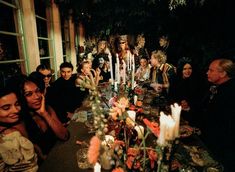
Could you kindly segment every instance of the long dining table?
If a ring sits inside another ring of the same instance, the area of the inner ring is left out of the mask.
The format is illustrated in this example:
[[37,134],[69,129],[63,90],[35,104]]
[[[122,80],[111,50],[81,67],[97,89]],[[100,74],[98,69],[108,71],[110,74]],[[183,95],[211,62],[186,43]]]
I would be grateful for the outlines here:
[[[38,172],[76,172],[80,171],[89,172],[94,171],[91,165],[89,168],[83,169],[79,168],[78,159],[79,153],[83,149],[88,148],[90,139],[94,134],[87,124],[87,121],[79,122],[75,122],[72,119],[67,127],[70,133],[70,137],[68,141],[58,141],[56,145],[52,149],[47,158],[41,165]],[[171,161],[170,168],[175,169],[171,171],[179,171],[179,169],[187,171],[201,171],[206,172],[212,170],[219,172],[223,170],[222,166],[214,159],[210,152],[199,138],[195,128],[191,127],[187,124],[187,125],[183,124],[180,128],[181,136],[178,140],[174,147],[174,152]],[[144,114],[139,115],[149,115],[149,113]],[[91,110],[89,115],[92,115]],[[83,108],[80,110],[84,112]],[[178,166],[175,168],[172,166]],[[153,135],[149,137],[154,137]],[[146,110],[149,111],[149,108]],[[76,112],[79,113],[79,111]],[[152,139],[151,142],[152,145]]]
[[71,121],[67,128],[68,128],[69,132],[70,132],[70,136],[69,140],[64,142],[62,141],[58,141],[57,143],[52,149],[47,158],[41,165],[39,169],[39,172],[72,172],[85,171],[89,172],[94,170],[90,169],[85,170],[83,169],[79,169],[77,161],[77,152],[78,150],[83,148],[81,145],[76,143],[78,141],[89,143],[89,141],[93,134],[89,132],[88,128],[86,127],[84,123],[80,122]]

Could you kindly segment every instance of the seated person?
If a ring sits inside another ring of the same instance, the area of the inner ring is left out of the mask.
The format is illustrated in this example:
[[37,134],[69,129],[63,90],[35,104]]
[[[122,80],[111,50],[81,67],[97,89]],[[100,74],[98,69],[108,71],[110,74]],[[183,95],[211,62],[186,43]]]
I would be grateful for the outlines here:
[[136,80],[139,81],[144,81],[148,80],[150,76],[149,77],[150,73],[150,69],[147,58],[145,57],[141,57],[140,60],[140,66],[137,70],[135,74]]
[[27,133],[24,125],[19,115],[21,108],[16,95],[11,89],[1,88],[0,91],[0,141],[1,139],[0,146],[0,171],[14,171],[17,169],[24,169],[24,171],[36,172],[38,169],[37,160],[37,156],[34,150],[34,146],[31,141],[27,139]]
[[[98,85],[100,78],[100,70],[98,69],[95,71],[93,68],[92,70],[88,61],[83,61],[79,66],[77,70],[78,73],[76,81],[76,86],[80,88],[80,89],[84,91],[87,90],[94,90],[97,85]],[[93,70],[93,74],[92,72]]]
[[150,81],[152,82],[150,85],[153,89],[162,94],[165,96],[167,96],[170,85],[172,82],[172,80],[175,76],[175,71],[173,66],[167,63],[166,64],[167,58],[167,57],[163,51],[159,50],[157,51],[153,51],[151,55],[151,64],[152,66],[150,70]]
[[93,61],[93,63],[92,67],[94,70],[98,70],[99,68],[100,72],[100,82],[108,82],[111,77],[110,74],[108,63],[108,55],[106,54],[100,54],[96,55]]
[[194,115],[194,111],[199,107],[199,103],[202,95],[202,81],[201,79],[200,81],[198,76],[196,76],[197,73],[192,61],[192,59],[187,57],[183,57],[178,61],[177,70],[177,74],[175,79],[174,79],[172,84],[170,88],[169,97],[173,103],[177,102],[182,108],[182,112],[181,114],[184,119],[188,121],[192,124],[194,125],[195,120],[193,116]]
[[61,122],[65,124],[70,120],[70,116],[74,113],[75,109],[81,105],[83,98],[81,91],[75,86],[76,74],[73,74],[73,66],[71,63],[67,62],[63,62],[60,66],[60,71],[61,77],[58,78],[55,82],[51,84],[51,89],[48,96],[49,98],[48,102],[55,110]]
[[49,67],[44,64],[41,64],[37,66],[36,71],[40,73],[44,76],[44,79],[43,79],[45,83],[45,88],[50,87],[50,84],[52,76],[52,70],[49,68],[51,67]]
[[37,149],[40,158],[43,160],[58,139],[65,141],[69,138],[69,134],[66,128],[62,124],[59,120],[53,108],[45,103],[45,98],[42,90],[39,86],[39,80],[35,80],[35,78],[29,77],[24,77],[20,85],[20,95],[23,107],[23,118],[29,135],[29,139],[34,143]]
[[133,52],[135,56],[135,60],[136,62],[135,64],[137,68],[140,67],[141,64],[140,63],[141,58],[145,57],[147,60],[148,62],[149,58],[149,55],[147,50],[145,46],[145,38],[144,34],[139,34],[136,39],[136,46],[134,48]]

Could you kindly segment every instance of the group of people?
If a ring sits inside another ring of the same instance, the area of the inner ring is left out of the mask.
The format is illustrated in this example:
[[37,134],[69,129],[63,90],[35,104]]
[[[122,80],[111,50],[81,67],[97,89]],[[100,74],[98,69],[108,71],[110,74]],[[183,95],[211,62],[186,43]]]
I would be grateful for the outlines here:
[[[90,90],[94,89],[100,82],[109,82],[112,77],[111,72],[115,73],[115,68],[110,66],[115,66],[116,60],[116,55],[121,61],[128,61],[132,54],[134,56],[136,68],[135,73],[135,79],[137,83],[142,82],[148,83],[148,88],[154,90],[167,98],[169,102],[176,102],[180,104],[182,108],[182,117],[202,130],[202,139],[217,159],[224,165],[225,171],[234,171],[232,164],[234,159],[232,154],[234,149],[234,119],[233,114],[235,114],[234,105],[235,92],[233,90],[235,87],[235,66],[233,61],[228,59],[216,59],[211,62],[207,74],[207,80],[210,82],[204,82],[203,75],[198,71],[191,58],[187,57],[182,57],[175,63],[169,62],[168,57],[167,49],[169,42],[166,37],[160,37],[159,42],[160,47],[156,48],[156,50],[149,53],[145,47],[145,39],[142,34],[137,37],[137,44],[131,49],[126,35],[121,35],[118,39],[116,50],[111,49],[106,40],[99,40],[97,44],[97,52],[91,55],[93,57],[82,60],[77,67],[77,73],[73,74],[74,68],[70,62],[63,62],[60,66],[60,77],[52,83],[51,79],[53,75],[52,70],[47,66],[43,64],[39,65],[34,72],[27,76],[22,75],[11,79],[8,84],[1,88],[0,93],[0,158],[1,168],[13,169],[25,165],[29,169],[36,171],[38,167],[37,164],[45,160],[48,153],[58,139],[66,141],[69,137],[69,133],[66,127],[74,112],[82,103],[88,95]],[[17,151],[17,156],[13,156],[16,149]],[[14,145],[8,144],[14,141]],[[122,62],[120,68],[123,68]],[[127,80],[130,80],[127,75]]]

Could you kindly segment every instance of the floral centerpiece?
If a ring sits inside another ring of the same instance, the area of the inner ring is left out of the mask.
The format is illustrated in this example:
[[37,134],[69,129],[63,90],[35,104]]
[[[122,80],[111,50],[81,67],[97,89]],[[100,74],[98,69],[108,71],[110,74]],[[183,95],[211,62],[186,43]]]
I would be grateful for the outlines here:
[[[102,106],[102,97],[94,83],[95,82],[91,82],[92,86],[90,90],[90,97],[94,121],[93,123],[96,130],[95,136],[91,138],[87,156],[90,164],[94,165],[94,171],[99,171],[100,165],[104,170],[121,171],[159,171],[164,167],[163,160],[168,159],[169,161],[169,155],[167,159],[164,154],[165,148],[170,142],[167,141],[176,137],[169,136],[170,130],[172,136],[172,129],[167,123],[161,122],[151,121],[149,119],[145,118],[138,121],[136,117],[140,111],[136,108],[133,108],[134,104],[133,99],[134,94],[128,94],[126,87],[120,87],[119,92],[115,97],[113,97],[109,103],[111,106],[107,114]],[[144,94],[139,90],[133,90],[134,93],[139,94]],[[165,117],[161,114],[160,121],[166,121]],[[152,139],[149,146],[146,141],[150,138],[150,134]],[[172,111],[179,113],[173,108],[177,108],[172,106]],[[168,153],[170,153],[172,149],[167,149]]]
[[88,151],[88,157],[89,163],[95,165],[97,162],[100,163],[102,168],[107,170],[118,171],[130,171],[134,170],[141,171],[159,171],[162,167],[161,162],[164,158],[162,146],[163,147],[166,145],[158,145],[156,140],[155,144],[147,145],[146,141],[151,132],[155,140],[161,136],[160,129],[161,126],[156,122],[152,122],[146,118],[140,121],[135,121],[136,117],[136,113],[138,114],[138,110],[134,109],[135,111],[129,109],[135,105],[130,103],[129,98],[124,95],[115,96],[110,103],[111,107],[108,114],[105,114],[101,105],[100,96],[98,91],[94,89],[91,93],[92,107],[94,118],[94,125],[96,129],[96,133],[90,141],[90,145]]

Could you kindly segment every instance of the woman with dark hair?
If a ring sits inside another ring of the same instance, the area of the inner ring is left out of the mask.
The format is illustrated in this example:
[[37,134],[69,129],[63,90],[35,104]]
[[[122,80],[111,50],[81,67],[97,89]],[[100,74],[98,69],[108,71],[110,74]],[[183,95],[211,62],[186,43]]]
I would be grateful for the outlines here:
[[41,159],[45,159],[46,155],[47,155],[57,139],[64,140],[68,140],[69,134],[67,130],[62,124],[59,120],[53,108],[45,103],[45,99],[42,88],[41,89],[37,80],[31,76],[23,78],[23,79],[20,85],[20,94],[24,114],[23,119],[25,122],[26,128],[29,134],[29,138],[35,145],[38,151],[38,153]]
[[203,84],[200,81],[198,76],[196,76],[196,69],[195,69],[191,58],[187,57],[183,57],[178,61],[177,70],[177,75],[176,77],[173,81],[172,86],[170,90],[170,96],[169,96],[172,101],[177,102],[182,106],[182,111],[183,118],[189,121],[190,122],[194,122],[193,119],[192,113],[199,105],[199,100],[201,93],[201,89],[202,91],[200,84]]
[[52,72],[51,68],[44,64],[41,64],[37,66],[36,71],[42,74],[43,76],[43,81],[45,82],[45,86],[46,88],[50,86],[50,84],[52,76]]
[[27,133],[24,125],[20,117],[21,106],[20,105],[17,97],[13,90],[5,88],[1,88],[0,91],[0,171],[25,171],[36,172],[38,168],[37,161],[37,156],[34,150],[34,145],[27,138]]
[[139,64],[140,62],[140,65],[138,69],[136,71],[135,76],[138,82],[139,81],[145,81],[149,79],[150,75],[150,68],[147,57],[141,56],[140,59]]

